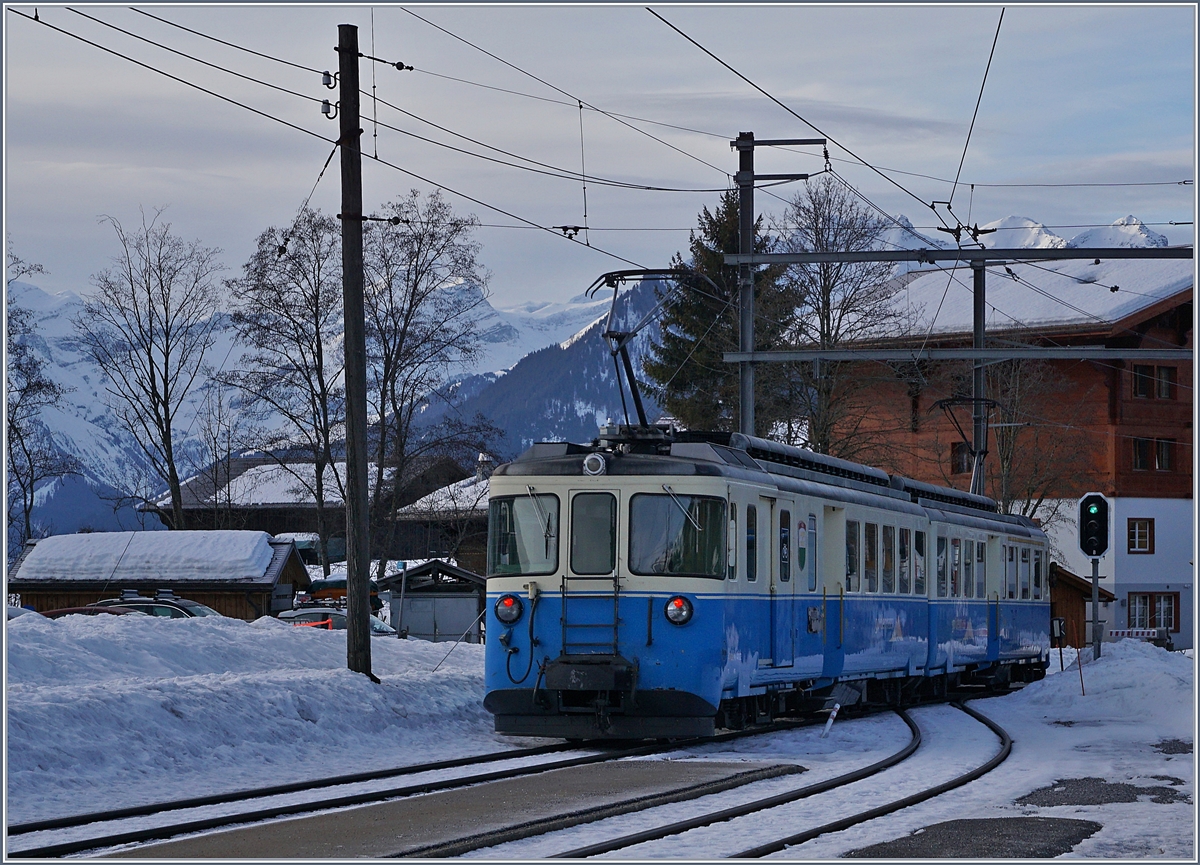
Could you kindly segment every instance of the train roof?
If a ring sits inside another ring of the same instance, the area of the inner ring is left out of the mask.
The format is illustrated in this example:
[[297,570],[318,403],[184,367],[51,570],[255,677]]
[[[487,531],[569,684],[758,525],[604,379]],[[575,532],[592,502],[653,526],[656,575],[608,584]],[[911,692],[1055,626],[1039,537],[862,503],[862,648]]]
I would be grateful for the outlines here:
[[[645,427],[602,427],[598,438],[589,445],[566,442],[538,442],[510,463],[498,467],[495,475],[581,475],[583,457],[592,453],[606,454],[608,474],[620,475],[693,474],[751,480],[763,473],[802,482],[811,482],[843,491],[834,498],[858,500],[850,491],[895,500],[904,500],[924,508],[936,510],[957,522],[950,514],[978,517],[1033,528],[1034,523],[1026,518],[999,514],[996,502],[989,498],[888,473],[879,468],[740,433],[713,431],[678,431],[665,426]],[[783,486],[800,489],[787,482]]]

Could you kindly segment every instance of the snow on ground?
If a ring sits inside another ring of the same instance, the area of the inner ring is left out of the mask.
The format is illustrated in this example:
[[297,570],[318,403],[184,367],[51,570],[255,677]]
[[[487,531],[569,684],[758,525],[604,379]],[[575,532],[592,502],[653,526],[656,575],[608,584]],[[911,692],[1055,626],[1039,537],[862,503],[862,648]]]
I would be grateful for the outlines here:
[[156,617],[70,616],[54,620],[28,614],[7,622],[6,694],[7,700],[7,820],[18,822],[494,751],[531,743],[494,735],[491,716],[482,708],[483,647],[461,643],[435,674],[431,672],[453,644],[380,638],[371,640],[373,670],[383,684],[346,670],[345,632],[291,627],[269,617],[252,623],[226,618],[161,619]]
[[[7,623],[7,818],[10,823],[438,759],[535,743],[496,736],[483,705],[483,648],[462,643],[436,671],[451,644],[389,639],[372,639],[373,666],[381,686],[345,670],[345,632],[288,627],[270,618],[251,623],[219,618],[69,617],[57,620],[24,615]],[[1105,826],[1069,855],[1075,858],[1195,858],[1194,753],[1164,753],[1154,746],[1169,740],[1195,741],[1193,659],[1133,641],[1106,644],[1098,661],[1084,650],[1083,690],[1069,649],[1062,674],[1054,651],[1048,678],[1011,694],[972,703],[1009,730],[1016,742],[1010,759],[984,778],[938,799],[786,851],[785,858],[826,859],[949,819],[1034,815],[1094,820]],[[798,761],[809,771],[671,807],[675,819],[831,777],[894,752],[907,741],[907,730],[895,716],[837,721],[829,737],[821,740],[819,727],[729,745],[692,747],[684,759]],[[912,712],[926,737],[917,758],[870,794],[886,801],[985,761],[999,747],[994,735],[949,706],[930,706]],[[1091,777],[1140,786],[1169,786],[1185,798],[1167,805],[1150,802],[1039,807],[1014,801],[1060,780]],[[841,816],[860,799],[841,803],[807,800],[776,820],[791,832]],[[617,824],[596,824],[575,828],[565,846],[523,851],[498,847],[475,855],[527,858],[576,847]],[[681,837],[669,845],[640,848],[639,857],[713,856],[720,852],[701,836]],[[766,839],[747,818],[718,832],[728,855]],[[635,829],[651,815],[625,815],[618,834]]]

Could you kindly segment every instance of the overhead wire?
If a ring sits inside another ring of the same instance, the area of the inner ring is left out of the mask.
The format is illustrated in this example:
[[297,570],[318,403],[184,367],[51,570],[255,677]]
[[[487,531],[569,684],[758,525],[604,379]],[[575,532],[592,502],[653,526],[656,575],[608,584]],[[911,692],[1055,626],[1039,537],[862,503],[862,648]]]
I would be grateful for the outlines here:
[[561,88],[510,62],[441,26],[434,23],[405,7],[399,7],[405,12],[426,24],[484,54],[512,69],[550,88],[574,101],[581,102],[586,106],[645,136],[726,176],[730,178],[730,173],[654,135],[627,122],[619,116],[599,108],[585,101]]
[[[41,24],[55,31],[194,89],[300,132],[331,144],[337,144],[337,141],[229,97],[124,54],[116,50],[27,14],[8,6],[8,11],[32,22]],[[569,238],[550,227],[542,225],[399,166],[380,157],[367,156],[363,157],[393,169],[436,188],[459,197],[507,217],[544,231],[557,238],[565,239],[578,245],[639,268],[644,265],[597,246],[584,244]]]
[[973,115],[971,120],[959,165],[947,204],[948,209],[952,202],[959,180],[979,110],[998,39],[1006,7],[1002,7],[993,42],[985,69]]

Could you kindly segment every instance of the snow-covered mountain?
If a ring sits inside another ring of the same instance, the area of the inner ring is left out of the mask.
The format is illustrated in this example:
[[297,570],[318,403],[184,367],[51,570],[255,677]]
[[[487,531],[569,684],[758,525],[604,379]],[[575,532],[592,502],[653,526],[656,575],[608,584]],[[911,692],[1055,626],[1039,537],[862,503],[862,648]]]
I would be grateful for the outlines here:
[[1092,248],[1096,247],[1123,248],[1166,247],[1169,241],[1166,237],[1150,229],[1136,217],[1129,215],[1103,228],[1093,228],[1075,235],[1067,243],[1068,248]]
[[1010,216],[979,226],[985,230],[995,230],[994,234],[980,234],[980,241],[986,248],[1033,249],[1048,249],[1063,248],[1067,246],[1067,241],[1040,223],[1026,217]]

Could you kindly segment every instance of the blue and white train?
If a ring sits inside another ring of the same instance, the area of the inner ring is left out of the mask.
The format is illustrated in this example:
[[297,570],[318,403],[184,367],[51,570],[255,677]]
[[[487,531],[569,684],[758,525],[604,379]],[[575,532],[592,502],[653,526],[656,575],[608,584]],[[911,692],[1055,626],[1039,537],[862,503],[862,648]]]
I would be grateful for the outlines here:
[[695,736],[824,705],[831,700],[899,703],[969,681],[999,684],[1043,676],[1050,650],[1047,537],[1030,519],[1000,514],[992,500],[888,474],[878,469],[736,433],[678,433],[662,428],[605,427],[594,444],[542,443],[495,471],[490,481],[485,705],[501,733],[586,739]]

